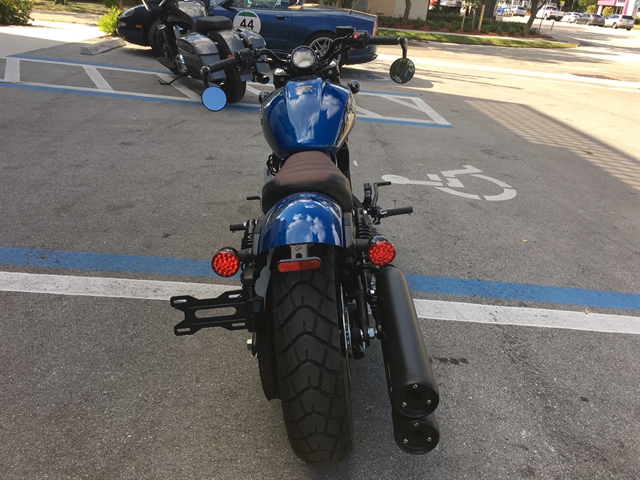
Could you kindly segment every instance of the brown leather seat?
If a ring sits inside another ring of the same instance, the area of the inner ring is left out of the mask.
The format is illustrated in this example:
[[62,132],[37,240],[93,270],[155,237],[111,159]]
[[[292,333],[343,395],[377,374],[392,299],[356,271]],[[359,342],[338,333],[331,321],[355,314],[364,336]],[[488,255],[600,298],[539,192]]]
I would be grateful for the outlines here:
[[261,199],[263,212],[267,212],[279,200],[290,194],[302,192],[315,192],[324,194],[336,200],[342,207],[345,212],[353,209],[353,199],[350,182],[347,178],[325,153],[314,151],[295,153],[285,161],[284,165],[272,179],[263,186]]

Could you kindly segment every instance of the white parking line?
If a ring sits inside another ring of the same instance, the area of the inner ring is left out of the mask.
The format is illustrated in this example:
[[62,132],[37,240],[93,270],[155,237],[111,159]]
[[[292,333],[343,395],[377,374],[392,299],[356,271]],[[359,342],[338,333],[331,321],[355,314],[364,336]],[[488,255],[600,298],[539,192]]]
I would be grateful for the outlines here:
[[[506,325],[563,329],[610,333],[633,334],[640,335],[640,317],[557,310],[483,305],[455,302],[415,299],[414,303],[418,317],[428,319]],[[174,282],[60,275],[50,275],[8,272],[0,272],[0,291],[55,294],[77,296],[86,296],[156,300],[168,301],[171,296],[190,295],[199,298],[208,298],[217,296],[226,291],[238,289],[240,287],[199,283]]]
[[4,80],[6,82],[20,82],[20,63],[18,59],[12,58],[7,58],[6,61]]
[[84,65],[83,67],[85,71],[90,78],[96,86],[100,91],[113,91],[113,89],[96,68],[92,66]]

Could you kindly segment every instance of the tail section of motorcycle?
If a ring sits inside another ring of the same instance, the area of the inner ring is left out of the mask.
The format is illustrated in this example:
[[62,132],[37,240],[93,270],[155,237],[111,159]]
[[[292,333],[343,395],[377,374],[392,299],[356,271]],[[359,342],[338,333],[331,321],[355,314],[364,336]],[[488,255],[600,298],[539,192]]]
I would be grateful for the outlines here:
[[[351,360],[362,358],[374,337],[381,341],[395,441],[402,450],[411,454],[424,454],[435,448],[439,440],[439,430],[433,414],[439,402],[439,396],[408,285],[402,273],[391,264],[392,256],[378,265],[372,263],[372,248],[382,238],[374,234],[372,226],[389,213],[376,206],[377,188],[366,185],[364,202],[356,204],[352,212],[343,212],[337,202],[316,193],[308,200],[294,194],[284,198],[260,219],[233,226],[232,230],[244,230],[241,250],[233,250],[245,268],[241,277],[244,289],[209,300],[198,300],[187,297],[172,298],[172,305],[185,313],[181,334],[189,334],[204,326],[221,326],[228,329],[245,328],[254,334],[249,344],[258,361],[264,394],[269,399],[280,399],[291,446],[299,457],[316,465],[333,465],[346,457],[353,445],[350,372]],[[232,306],[237,310],[230,318],[199,318],[195,313],[200,309],[210,312]],[[319,206],[306,225],[300,209],[315,201]],[[317,232],[341,232],[328,240]]]

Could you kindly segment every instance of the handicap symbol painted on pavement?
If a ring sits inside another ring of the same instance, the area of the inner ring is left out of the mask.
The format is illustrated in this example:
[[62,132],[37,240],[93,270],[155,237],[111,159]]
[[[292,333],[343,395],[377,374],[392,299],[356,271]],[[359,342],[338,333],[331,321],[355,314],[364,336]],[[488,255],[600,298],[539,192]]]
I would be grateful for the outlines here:
[[[499,201],[510,200],[516,196],[516,190],[505,182],[482,174],[482,171],[470,165],[466,165],[461,169],[455,170],[443,171],[439,174],[427,174],[429,181],[421,180],[411,180],[405,177],[394,175],[383,175],[382,180],[390,182],[394,184],[405,184],[431,186],[446,193],[465,198],[478,200]],[[495,184],[503,189],[502,193],[495,195],[480,195],[468,193],[460,190],[465,188],[458,176],[469,175]],[[441,177],[444,177],[444,181]]]

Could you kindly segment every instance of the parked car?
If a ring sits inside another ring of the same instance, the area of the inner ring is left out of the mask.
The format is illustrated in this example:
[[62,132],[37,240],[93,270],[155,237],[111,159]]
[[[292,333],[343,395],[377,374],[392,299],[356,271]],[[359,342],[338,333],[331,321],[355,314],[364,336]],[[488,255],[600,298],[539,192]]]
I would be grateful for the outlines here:
[[633,28],[634,24],[634,18],[629,15],[625,15],[616,14],[604,18],[605,21],[604,26],[607,27],[611,27],[615,29],[620,28],[625,28],[629,31]]
[[524,17],[526,15],[527,11],[523,6],[517,5],[511,5],[503,8],[502,15],[507,16],[520,16]]
[[542,18],[546,20],[554,20],[561,21],[563,17],[563,12],[559,10],[553,6],[545,6],[538,10],[536,14],[536,18]]
[[584,13],[574,22],[577,24],[593,25],[596,26],[604,27],[605,22],[603,17],[600,15],[588,13]]
[[562,21],[565,21],[569,23],[575,23],[575,22],[581,15],[581,13],[575,12],[568,12],[563,15]]
[[[301,45],[312,45],[320,49],[326,48],[334,39],[336,26],[351,26],[359,30],[365,30],[371,35],[375,35],[377,30],[377,16],[357,11],[327,7],[304,3],[300,0],[229,0],[221,5],[212,3],[208,14],[224,16],[232,20],[234,27],[248,28],[258,33],[265,39],[267,47],[278,53],[287,53]],[[159,22],[152,17],[142,4],[122,12],[117,18],[117,33],[127,42],[144,46],[154,46],[154,39]],[[366,63],[377,58],[375,45],[365,49],[357,49],[347,52],[346,64]]]

